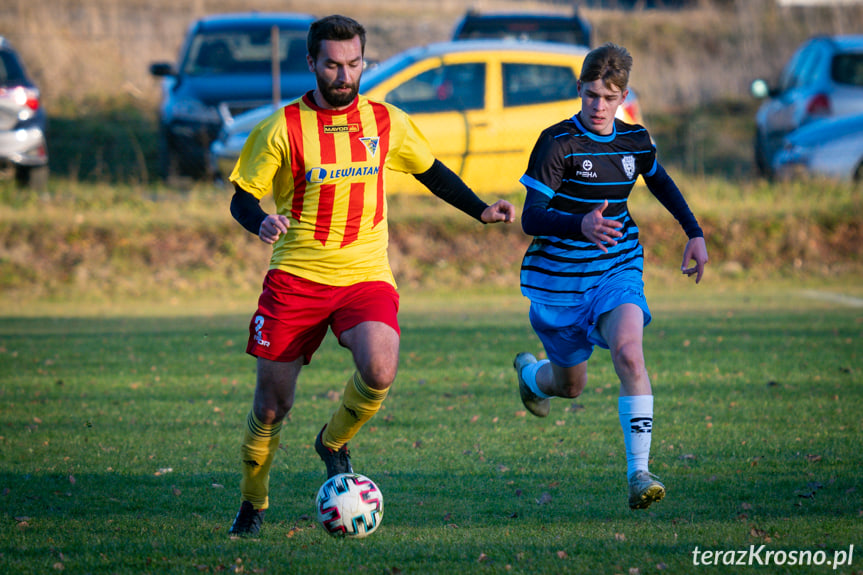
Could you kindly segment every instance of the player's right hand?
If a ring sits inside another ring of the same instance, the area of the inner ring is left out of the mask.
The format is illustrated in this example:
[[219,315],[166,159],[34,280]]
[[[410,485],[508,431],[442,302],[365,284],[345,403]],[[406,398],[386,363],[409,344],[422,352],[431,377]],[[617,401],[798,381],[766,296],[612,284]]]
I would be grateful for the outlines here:
[[618,230],[623,224],[615,220],[605,219],[602,214],[608,206],[608,201],[604,200],[602,204],[586,214],[582,220],[581,225],[582,232],[585,237],[596,245],[602,252],[607,253],[606,244],[612,246],[618,245],[616,239],[622,236],[622,233]]
[[290,223],[286,216],[279,214],[269,214],[263,221],[259,230],[259,237],[264,243],[272,244],[277,241],[281,234],[286,233]]

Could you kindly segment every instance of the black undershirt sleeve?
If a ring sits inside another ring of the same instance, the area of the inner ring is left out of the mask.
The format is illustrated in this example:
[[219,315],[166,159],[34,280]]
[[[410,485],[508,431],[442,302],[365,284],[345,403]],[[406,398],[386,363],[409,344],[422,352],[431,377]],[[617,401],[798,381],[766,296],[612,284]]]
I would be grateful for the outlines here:
[[267,215],[261,207],[258,199],[248,192],[235,185],[235,192],[231,200],[230,209],[231,215],[247,230],[255,235],[259,234],[261,225]]
[[678,187],[660,164],[653,175],[644,179],[650,191],[660,202],[677,220],[685,232],[688,238],[703,237],[703,232]]
[[482,223],[481,215],[488,205],[475,194],[457,175],[436,158],[433,164],[427,171],[420,174],[414,174],[415,178],[430,190],[434,195]]
[[[529,235],[553,235],[559,237],[570,237],[581,233],[581,224],[584,214],[569,214],[547,209],[551,198],[540,192],[528,187],[521,220],[523,231]],[[679,189],[660,164],[654,176],[644,177],[649,189],[660,202],[678,221],[689,238],[703,237],[703,233],[696,219],[692,213]]]
[[522,227],[525,234],[533,236],[548,235],[566,238],[581,235],[581,223],[585,214],[571,214],[548,209],[551,198],[544,194],[528,186],[521,219]]

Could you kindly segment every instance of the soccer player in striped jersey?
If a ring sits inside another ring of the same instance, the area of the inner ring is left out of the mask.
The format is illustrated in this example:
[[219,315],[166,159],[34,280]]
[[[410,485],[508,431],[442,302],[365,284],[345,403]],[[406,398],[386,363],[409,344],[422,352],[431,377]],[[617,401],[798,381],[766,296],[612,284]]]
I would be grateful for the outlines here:
[[[351,351],[356,369],[348,379],[340,404],[315,439],[315,450],[325,463],[328,477],[352,471],[347,443],[380,408],[397,373],[400,329],[397,318],[399,299],[387,256],[387,210],[385,182],[387,168],[413,174],[437,196],[483,223],[514,221],[515,207],[502,199],[489,206],[433,156],[427,141],[406,113],[386,103],[372,101],[358,93],[363,66],[365,29],[353,19],[335,15],[313,22],[307,40],[309,69],[316,75],[317,88],[273,113],[251,132],[230,178],[235,187],[230,212],[241,225],[274,248],[257,309],[250,323],[247,352],[257,358],[257,379],[252,408],[248,415],[242,447],[241,506],[229,531],[238,537],[258,534],[268,505],[269,470],[279,444],[281,425],[293,404],[298,375],[320,345],[328,329]],[[277,213],[266,214],[258,201],[272,192]]]
[[530,301],[529,321],[542,343],[548,359],[538,361],[532,354],[523,352],[514,359],[522,402],[533,415],[544,418],[549,413],[551,397],[574,398],[581,394],[587,382],[587,362],[595,345],[609,350],[621,385],[618,409],[626,450],[630,508],[644,509],[665,496],[665,487],[648,470],[653,414],[653,397],[642,348],[643,329],[651,319],[643,288],[643,252],[637,227],[626,202],[640,174],[651,192],[677,220],[689,239],[683,253],[682,274],[701,280],[708,257],[702,231],[678,188],[656,159],[656,151],[645,128],[615,119],[615,112],[627,96],[632,59],[626,49],[609,43],[586,55],[578,85],[582,108],[578,114],[541,132],[521,181],[527,190],[521,221],[525,233],[534,237],[524,257],[520,274],[521,291]]

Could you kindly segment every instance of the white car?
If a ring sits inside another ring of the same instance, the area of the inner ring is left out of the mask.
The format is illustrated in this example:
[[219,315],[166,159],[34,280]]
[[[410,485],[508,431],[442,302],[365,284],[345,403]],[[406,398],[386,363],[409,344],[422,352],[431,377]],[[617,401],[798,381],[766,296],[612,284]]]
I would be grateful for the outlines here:
[[854,116],[824,120],[808,124],[785,136],[784,145],[774,157],[772,169],[778,179],[788,179],[803,175],[815,177],[825,177],[842,181],[859,183],[863,182],[863,114]]
[[47,120],[45,110],[42,105],[39,90],[28,75],[18,55],[6,39],[0,36],[0,179],[14,178],[19,185],[36,189],[44,188],[48,181],[48,155],[45,135]]

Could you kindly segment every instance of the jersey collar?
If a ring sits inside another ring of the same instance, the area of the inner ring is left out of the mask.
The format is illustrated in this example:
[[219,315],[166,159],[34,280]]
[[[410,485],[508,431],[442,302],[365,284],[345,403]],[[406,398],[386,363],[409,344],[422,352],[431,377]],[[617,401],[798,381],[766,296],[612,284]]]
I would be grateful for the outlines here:
[[597,134],[589,130],[581,123],[578,113],[570,118],[582,132],[590,139],[602,143],[607,143],[613,141],[615,138],[617,133],[616,128],[616,121],[613,122],[613,129],[612,133],[606,136]]

